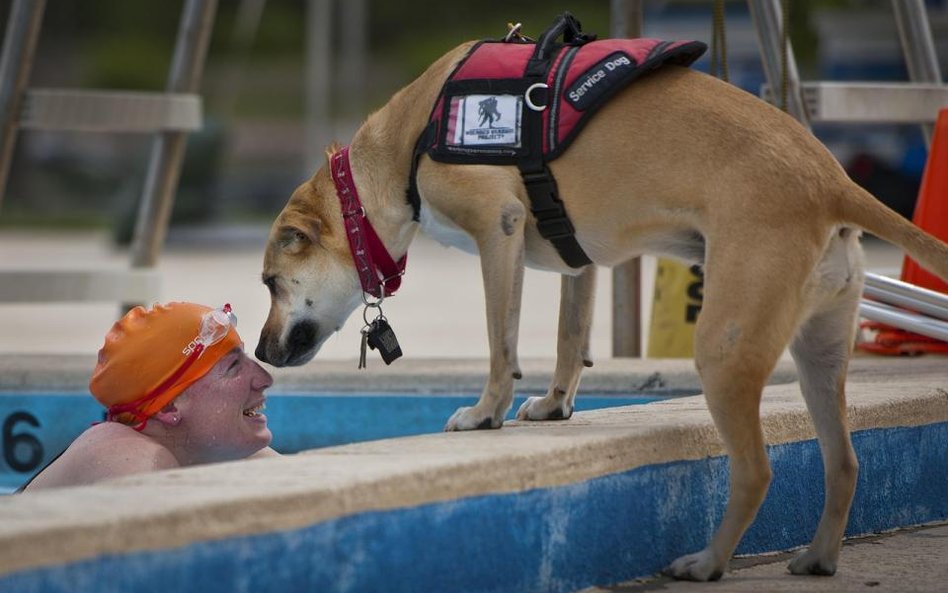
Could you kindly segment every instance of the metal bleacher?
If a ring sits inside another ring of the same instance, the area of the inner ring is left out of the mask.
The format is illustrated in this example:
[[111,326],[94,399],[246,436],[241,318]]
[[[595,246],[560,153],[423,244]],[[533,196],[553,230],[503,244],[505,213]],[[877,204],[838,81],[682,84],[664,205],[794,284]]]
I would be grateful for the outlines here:
[[46,5],[45,0],[14,0],[10,9],[0,63],[0,117],[2,121],[0,144],[0,207],[6,187],[19,130],[50,130],[104,133],[154,133],[143,192],[133,237],[129,269],[0,270],[0,303],[19,303],[112,301],[123,305],[150,302],[159,295],[160,279],[156,267],[167,229],[188,134],[203,127],[202,102],[198,93],[217,6],[216,0],[187,0],[183,8],[165,92],[148,93],[100,90],[29,88],[29,81]]

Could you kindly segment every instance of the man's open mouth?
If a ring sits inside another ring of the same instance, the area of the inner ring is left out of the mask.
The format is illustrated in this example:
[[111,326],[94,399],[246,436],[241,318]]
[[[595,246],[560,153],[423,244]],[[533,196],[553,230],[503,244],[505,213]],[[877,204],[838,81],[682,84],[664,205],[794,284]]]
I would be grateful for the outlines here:
[[249,408],[243,410],[243,415],[247,417],[255,417],[259,415],[259,413],[265,410],[265,403],[260,403],[260,404],[253,407]]

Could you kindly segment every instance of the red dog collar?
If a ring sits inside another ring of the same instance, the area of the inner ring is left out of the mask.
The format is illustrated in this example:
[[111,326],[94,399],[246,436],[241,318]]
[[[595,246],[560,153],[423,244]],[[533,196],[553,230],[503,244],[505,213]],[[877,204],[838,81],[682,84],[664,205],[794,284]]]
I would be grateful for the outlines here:
[[341,205],[345,228],[350,247],[364,292],[380,299],[393,295],[400,285],[407,261],[407,254],[395,262],[367,218],[354,184],[349,158],[348,145],[331,156],[331,173]]

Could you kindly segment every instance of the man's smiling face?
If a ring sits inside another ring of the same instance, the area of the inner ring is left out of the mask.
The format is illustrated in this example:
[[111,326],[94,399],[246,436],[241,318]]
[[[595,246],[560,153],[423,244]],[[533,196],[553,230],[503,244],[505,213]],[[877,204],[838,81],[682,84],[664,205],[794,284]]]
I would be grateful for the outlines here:
[[246,355],[241,347],[231,350],[211,370],[173,401],[181,416],[180,428],[184,434],[184,446],[192,458],[191,463],[202,463],[233,460],[245,458],[268,446],[273,438],[262,410],[265,402],[264,390],[273,384],[271,375],[257,363]]

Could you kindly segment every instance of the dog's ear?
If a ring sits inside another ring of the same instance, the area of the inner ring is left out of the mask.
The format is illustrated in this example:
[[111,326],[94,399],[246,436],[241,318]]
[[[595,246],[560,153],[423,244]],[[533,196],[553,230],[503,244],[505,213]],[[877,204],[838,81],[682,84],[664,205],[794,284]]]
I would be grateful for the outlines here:
[[276,238],[278,244],[282,251],[289,254],[295,254],[299,253],[308,247],[318,243],[320,223],[316,219],[312,225],[283,225],[278,230]]

